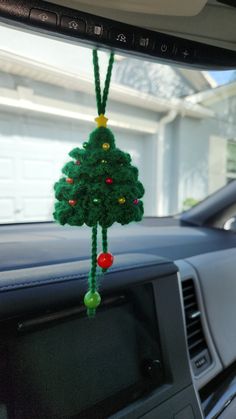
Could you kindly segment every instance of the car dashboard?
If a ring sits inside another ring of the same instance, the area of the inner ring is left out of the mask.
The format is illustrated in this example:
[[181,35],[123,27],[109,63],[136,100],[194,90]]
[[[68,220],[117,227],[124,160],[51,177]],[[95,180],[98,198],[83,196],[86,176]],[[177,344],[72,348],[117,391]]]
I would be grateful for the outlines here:
[[103,278],[101,285],[103,302],[94,319],[88,319],[82,303],[82,297],[85,291],[89,266],[89,237],[86,229],[62,227],[49,223],[26,225],[2,226],[1,247],[1,271],[0,304],[1,326],[1,398],[2,418],[12,419],[43,418],[139,418],[188,419],[205,417],[210,418],[224,418],[235,402],[234,365],[235,361],[234,304],[234,282],[235,236],[225,231],[185,226],[155,227],[151,221],[146,220],[137,227],[112,228],[110,238],[111,248],[115,256],[114,266]]

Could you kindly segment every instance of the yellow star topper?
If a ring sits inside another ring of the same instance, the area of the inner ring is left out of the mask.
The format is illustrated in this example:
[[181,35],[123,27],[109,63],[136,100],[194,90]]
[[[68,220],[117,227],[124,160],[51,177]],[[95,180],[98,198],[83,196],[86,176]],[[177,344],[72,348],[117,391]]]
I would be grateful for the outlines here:
[[100,114],[96,119],[95,117],[96,124],[97,122],[97,127],[99,128],[101,127],[105,127],[106,129],[107,124],[108,118],[107,118],[102,114]]

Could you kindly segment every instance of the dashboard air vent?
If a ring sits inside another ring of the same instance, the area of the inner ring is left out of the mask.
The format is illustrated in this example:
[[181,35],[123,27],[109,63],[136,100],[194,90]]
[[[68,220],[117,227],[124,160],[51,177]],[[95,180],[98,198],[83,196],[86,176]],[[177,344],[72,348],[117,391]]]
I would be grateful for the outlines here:
[[197,375],[208,367],[211,362],[210,354],[207,345],[203,330],[201,317],[201,313],[199,309],[194,283],[193,279],[189,279],[182,281],[182,288],[184,307],[186,326],[186,331],[189,354],[191,362],[195,375]]

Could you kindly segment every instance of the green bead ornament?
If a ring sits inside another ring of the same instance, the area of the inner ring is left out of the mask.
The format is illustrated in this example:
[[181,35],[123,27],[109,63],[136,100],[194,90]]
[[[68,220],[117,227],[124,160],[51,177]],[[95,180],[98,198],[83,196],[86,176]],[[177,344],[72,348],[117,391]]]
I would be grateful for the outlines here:
[[101,302],[101,298],[100,294],[96,291],[95,292],[89,291],[85,294],[84,298],[84,302],[85,306],[89,309],[95,309],[99,306]]
[[114,134],[107,126],[108,120],[105,115],[107,101],[114,58],[115,54],[111,53],[103,93],[101,93],[99,69],[97,50],[93,50],[93,59],[98,116],[95,119],[97,126],[90,135],[88,141],[83,143],[83,149],[75,148],[69,154],[73,161],[66,163],[62,170],[64,175],[54,186],[56,199],[54,215],[55,220],[63,225],[79,226],[86,225],[92,229],[91,250],[91,266],[88,281],[88,291],[83,299],[89,317],[94,317],[97,308],[101,302],[101,297],[98,291],[101,278],[98,283],[97,269],[104,274],[110,268],[100,264],[97,252],[97,238],[98,228],[102,229],[102,253],[108,255],[113,260],[112,254],[108,252],[107,229],[115,223],[123,225],[133,222],[141,221],[143,214],[143,203],[141,199],[144,194],[144,188],[138,177],[138,169],[132,165],[131,156],[127,153],[122,151],[116,147]]

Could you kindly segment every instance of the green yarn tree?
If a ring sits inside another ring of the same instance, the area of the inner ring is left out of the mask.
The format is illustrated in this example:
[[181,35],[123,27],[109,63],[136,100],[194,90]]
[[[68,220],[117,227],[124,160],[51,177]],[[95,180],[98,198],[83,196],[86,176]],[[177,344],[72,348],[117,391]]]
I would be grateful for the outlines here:
[[61,178],[55,185],[56,199],[58,199],[55,208],[55,218],[62,224],[67,224],[78,226],[85,224],[92,227],[98,224],[102,227],[107,228],[111,226],[115,221],[123,225],[135,221],[141,221],[143,213],[143,204],[139,199],[143,196],[144,192],[143,186],[138,180],[138,169],[131,165],[131,160],[130,155],[116,148],[113,134],[108,128],[100,127],[92,132],[88,142],[83,145],[87,148],[84,150],[77,148],[73,149],[69,154],[74,160],[66,164],[62,170],[66,177]]
[[[108,251],[107,230],[113,223],[117,222],[124,225],[134,221],[141,221],[143,214],[143,204],[140,199],[144,193],[144,187],[138,179],[138,169],[131,165],[131,156],[116,147],[114,135],[111,130],[106,127],[108,121],[104,114],[108,94],[114,55],[111,53],[103,96],[103,101],[101,101],[99,72],[97,53],[96,49],[93,53],[95,74],[95,79],[98,107],[97,128],[91,133],[88,141],[83,144],[83,149],[75,148],[69,153],[73,160],[67,163],[62,170],[64,176],[54,185],[56,200],[54,216],[56,221],[63,225],[81,226],[85,224],[92,228],[92,250],[91,269],[89,277],[89,290],[85,296],[84,302],[88,310],[89,316],[93,316],[101,300],[98,289],[96,269],[98,264],[104,272],[113,264],[113,257]],[[102,229],[103,252],[97,257],[97,232],[98,224]]]

